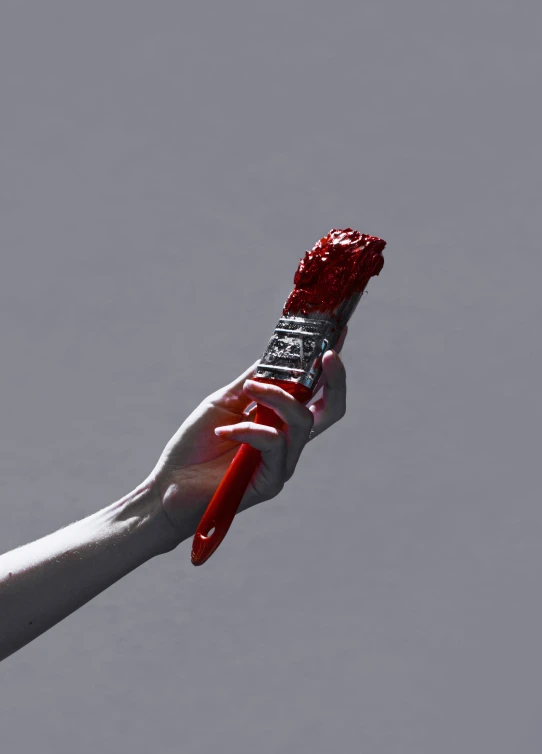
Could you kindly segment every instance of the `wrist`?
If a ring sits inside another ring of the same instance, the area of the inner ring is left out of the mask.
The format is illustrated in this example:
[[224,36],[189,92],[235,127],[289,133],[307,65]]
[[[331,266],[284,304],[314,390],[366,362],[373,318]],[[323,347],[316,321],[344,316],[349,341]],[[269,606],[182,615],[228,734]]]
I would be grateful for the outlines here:
[[104,509],[103,514],[115,523],[130,523],[130,530],[133,538],[138,540],[138,545],[146,555],[148,559],[169,552],[177,547],[183,539],[175,529],[169,520],[164,511],[159,493],[152,479],[147,479],[122,498]]

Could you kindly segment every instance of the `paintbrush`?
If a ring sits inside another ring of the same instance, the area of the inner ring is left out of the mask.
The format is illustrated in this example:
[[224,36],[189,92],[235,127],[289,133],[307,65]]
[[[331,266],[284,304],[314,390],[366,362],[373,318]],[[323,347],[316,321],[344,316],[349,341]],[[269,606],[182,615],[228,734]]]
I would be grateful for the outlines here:
[[[382,252],[386,244],[384,240],[347,228],[343,230],[333,229],[313,246],[301,260],[294,278],[294,287],[286,302],[280,319],[251,380],[278,385],[305,405],[310,400],[322,373],[322,357],[326,351],[333,348],[357,306],[370,278],[379,274],[384,264]],[[199,523],[193,542],[191,561],[196,566],[204,563],[220,545],[233,521],[245,492],[261,461],[261,452],[244,442],[238,450]],[[282,429],[284,424],[275,412],[267,406],[258,405],[253,422]]]

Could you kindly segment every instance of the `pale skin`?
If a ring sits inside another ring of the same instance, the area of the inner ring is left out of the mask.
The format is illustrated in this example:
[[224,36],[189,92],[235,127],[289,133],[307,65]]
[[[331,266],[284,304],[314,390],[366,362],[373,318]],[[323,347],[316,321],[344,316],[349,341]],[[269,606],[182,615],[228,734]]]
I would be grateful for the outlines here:
[[[276,497],[293,474],[312,429],[316,437],[340,420],[346,412],[346,371],[339,356],[348,330],[346,325],[333,351],[327,350],[322,360],[323,372],[313,396],[323,387],[322,397],[304,406],[278,386],[249,382],[257,366],[256,362],[232,382],[211,394],[194,410],[167,444],[151,474],[123,498],[81,520],[40,539],[0,555],[0,660],[5,659],[55,625],[124,576],[154,557],[171,552],[182,542],[193,537],[201,517],[241,443],[248,443],[262,452],[262,460],[239,506],[239,512]],[[256,408],[250,406],[255,401],[273,409],[285,423],[284,430],[252,423]],[[217,436],[214,430],[224,426],[224,433]]]

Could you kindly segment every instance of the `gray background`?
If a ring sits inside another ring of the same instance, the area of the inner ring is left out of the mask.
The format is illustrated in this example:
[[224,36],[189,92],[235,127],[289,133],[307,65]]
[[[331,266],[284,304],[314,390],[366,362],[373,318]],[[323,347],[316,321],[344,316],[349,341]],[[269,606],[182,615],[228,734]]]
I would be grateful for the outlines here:
[[350,226],[386,239],[385,266],[354,315],[344,350],[349,403],[343,420],[306,448],[295,475],[279,497],[238,517],[216,556],[199,570],[190,565],[190,542],[137,570],[5,662],[0,667],[0,747],[3,754],[125,752],[132,754],[347,752],[430,754],[539,752],[542,740],[540,429],[540,135],[541,10],[535,1],[371,2],[23,2],[2,2],[0,13],[0,113],[1,552],[42,536],[120,498],[148,475],[171,434],[206,395],[235,377],[261,355],[281,313],[300,258],[329,228]]

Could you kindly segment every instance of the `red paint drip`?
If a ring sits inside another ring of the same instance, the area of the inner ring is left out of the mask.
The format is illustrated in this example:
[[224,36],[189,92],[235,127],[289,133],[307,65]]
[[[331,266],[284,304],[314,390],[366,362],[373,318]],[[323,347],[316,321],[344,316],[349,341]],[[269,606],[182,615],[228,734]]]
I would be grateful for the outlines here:
[[294,277],[295,287],[285,303],[282,316],[309,315],[315,313],[334,313],[342,302],[357,293],[362,293],[371,277],[380,273],[384,264],[382,252],[387,243],[382,239],[364,234],[350,228],[342,229],[333,229],[313,246],[312,250],[307,252],[301,261]]

